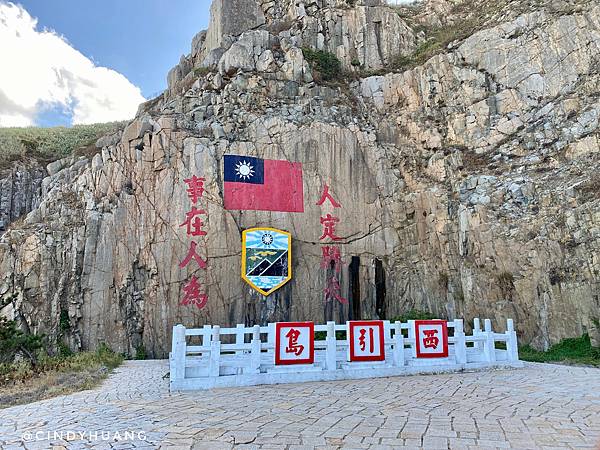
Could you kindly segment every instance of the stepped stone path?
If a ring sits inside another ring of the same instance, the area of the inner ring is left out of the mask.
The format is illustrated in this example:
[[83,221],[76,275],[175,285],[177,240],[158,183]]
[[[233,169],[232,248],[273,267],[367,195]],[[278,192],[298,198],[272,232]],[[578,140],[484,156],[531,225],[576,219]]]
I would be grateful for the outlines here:
[[541,364],[527,364],[526,369],[454,374],[237,388],[170,394],[167,380],[168,365],[166,361],[128,361],[96,389],[25,405],[0,410],[0,449],[57,449],[109,448],[180,449],[335,449],[339,448],[374,449],[412,448],[439,449],[533,448],[552,449],[600,448],[600,369]]

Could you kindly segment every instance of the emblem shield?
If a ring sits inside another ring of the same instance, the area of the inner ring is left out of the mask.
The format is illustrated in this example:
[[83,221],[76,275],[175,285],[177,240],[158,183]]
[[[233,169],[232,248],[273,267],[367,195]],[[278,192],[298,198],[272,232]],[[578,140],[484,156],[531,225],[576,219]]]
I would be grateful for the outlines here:
[[292,270],[291,265],[291,233],[271,228],[253,228],[242,232],[242,267],[241,274],[243,279],[254,289],[263,295],[268,296],[291,279]]

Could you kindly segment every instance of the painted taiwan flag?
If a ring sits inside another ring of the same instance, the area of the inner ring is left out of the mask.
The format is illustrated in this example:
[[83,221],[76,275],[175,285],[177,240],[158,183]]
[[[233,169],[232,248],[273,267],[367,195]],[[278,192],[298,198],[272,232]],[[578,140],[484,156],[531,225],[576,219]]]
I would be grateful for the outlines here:
[[226,210],[251,210],[289,212],[304,212],[304,205],[302,167],[301,163],[278,160],[269,160],[246,156],[230,155],[224,155],[224,202]]

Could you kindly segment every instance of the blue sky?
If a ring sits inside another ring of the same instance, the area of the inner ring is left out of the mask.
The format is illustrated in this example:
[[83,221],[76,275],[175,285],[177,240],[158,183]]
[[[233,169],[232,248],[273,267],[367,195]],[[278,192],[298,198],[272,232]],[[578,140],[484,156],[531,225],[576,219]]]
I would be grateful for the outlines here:
[[[52,86],[50,95],[47,88],[41,89],[38,99],[31,92],[19,94],[27,88],[20,84],[26,82],[19,70],[25,72],[25,68],[13,67],[13,77],[0,79],[0,125],[17,125],[31,119],[36,125],[61,125],[73,122],[83,123],[111,117],[109,111],[101,111],[98,105],[112,103],[112,110],[122,115],[131,112],[133,103],[137,103],[141,96],[149,98],[165,89],[167,71],[178,62],[181,55],[189,53],[192,36],[208,26],[210,0],[109,0],[95,1],[73,0],[23,0],[16,5],[0,0],[0,23],[9,23],[6,36],[22,38],[24,29],[32,36],[29,41],[14,45],[22,58],[40,60],[40,79],[47,80]],[[58,41],[56,35],[62,36],[67,43],[90,60],[91,65]],[[100,67],[108,68],[123,75],[133,87],[112,71],[105,73]],[[23,19],[19,5],[30,15],[31,23]],[[42,52],[57,54],[53,61],[38,54]],[[85,98],[98,97],[95,104],[87,106]],[[117,93],[108,93],[112,85]],[[49,35],[49,30],[55,30],[54,36]],[[20,57],[14,64],[20,65]],[[91,84],[95,90],[88,89]],[[58,79],[53,78],[58,73]]]

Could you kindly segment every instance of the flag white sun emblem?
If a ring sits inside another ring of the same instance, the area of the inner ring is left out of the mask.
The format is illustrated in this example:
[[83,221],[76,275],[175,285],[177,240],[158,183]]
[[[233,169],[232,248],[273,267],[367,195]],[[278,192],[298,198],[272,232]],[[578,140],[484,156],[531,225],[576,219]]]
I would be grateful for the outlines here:
[[237,176],[242,179],[249,179],[253,176],[255,172],[253,167],[250,163],[245,160],[242,161],[237,163],[236,166],[235,171]]
[[262,243],[266,245],[270,245],[273,243],[274,239],[272,234],[267,233],[263,235],[261,239]]

